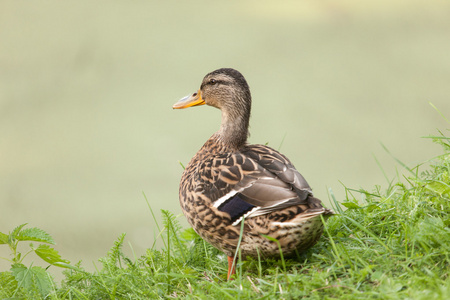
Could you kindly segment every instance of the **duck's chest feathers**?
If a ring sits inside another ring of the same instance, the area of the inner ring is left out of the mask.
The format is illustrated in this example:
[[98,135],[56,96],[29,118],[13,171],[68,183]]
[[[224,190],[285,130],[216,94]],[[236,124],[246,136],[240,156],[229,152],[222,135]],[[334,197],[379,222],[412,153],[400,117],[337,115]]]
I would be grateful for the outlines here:
[[189,220],[195,216],[195,215],[200,214],[208,208],[212,207],[214,201],[217,200],[216,195],[217,186],[215,183],[219,182],[219,171],[218,166],[224,163],[222,158],[216,159],[221,149],[217,144],[213,143],[208,140],[200,150],[191,160],[184,171],[181,180],[179,194],[180,192],[180,202],[183,209]]

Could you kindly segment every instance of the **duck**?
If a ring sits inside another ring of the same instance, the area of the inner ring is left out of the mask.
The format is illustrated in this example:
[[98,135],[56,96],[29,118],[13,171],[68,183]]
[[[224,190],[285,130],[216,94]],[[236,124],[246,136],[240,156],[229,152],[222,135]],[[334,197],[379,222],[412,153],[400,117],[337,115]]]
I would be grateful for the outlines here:
[[193,157],[184,169],[179,187],[179,199],[182,211],[192,227],[202,238],[221,251],[228,257],[228,281],[235,272],[237,250],[241,251],[242,257],[286,257],[301,253],[312,247],[322,235],[324,224],[322,220],[333,214],[332,210],[324,207],[319,199],[314,197],[310,186],[286,156],[266,145],[248,143],[252,99],[248,83],[240,72],[232,68],[221,68],[209,73],[204,77],[198,90],[174,103],[173,110],[206,105],[221,109],[221,122],[219,130],[213,134]]

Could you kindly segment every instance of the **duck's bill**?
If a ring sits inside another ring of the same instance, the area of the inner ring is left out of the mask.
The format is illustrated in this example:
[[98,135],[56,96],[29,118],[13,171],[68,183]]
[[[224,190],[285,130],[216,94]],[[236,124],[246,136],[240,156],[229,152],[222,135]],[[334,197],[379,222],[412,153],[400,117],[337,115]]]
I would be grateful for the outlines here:
[[199,89],[199,91],[189,96],[187,96],[181,99],[173,105],[173,109],[181,109],[194,106],[204,105],[205,103],[201,96],[201,92]]

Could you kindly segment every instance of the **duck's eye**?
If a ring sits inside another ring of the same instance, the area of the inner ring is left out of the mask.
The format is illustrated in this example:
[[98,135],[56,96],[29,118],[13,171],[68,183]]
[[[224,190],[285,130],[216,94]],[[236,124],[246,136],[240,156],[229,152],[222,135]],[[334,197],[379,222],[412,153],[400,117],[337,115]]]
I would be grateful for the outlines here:
[[209,83],[212,85],[216,84],[218,82],[214,79],[210,79]]

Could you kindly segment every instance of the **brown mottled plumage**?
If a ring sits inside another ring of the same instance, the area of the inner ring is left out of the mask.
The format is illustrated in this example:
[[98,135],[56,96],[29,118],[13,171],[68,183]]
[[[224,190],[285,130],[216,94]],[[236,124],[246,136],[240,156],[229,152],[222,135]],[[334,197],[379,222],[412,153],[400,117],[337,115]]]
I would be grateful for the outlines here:
[[322,234],[323,225],[319,215],[332,215],[332,211],[323,207],[319,199],[314,198],[310,187],[304,178],[284,155],[266,145],[248,145],[247,140],[251,106],[251,94],[245,78],[235,69],[224,68],[211,72],[205,76],[198,92],[184,98],[175,104],[172,108],[183,108],[205,104],[219,108],[222,112],[221,128],[210,138],[190,161],[182,175],[179,192],[181,207],[190,224],[198,234],[229,257],[229,276],[235,272],[231,267],[239,239],[241,223],[244,219],[244,228],[240,248],[243,256],[257,256],[258,252],[266,257],[279,256],[279,246],[261,235],[266,235],[277,239],[285,256],[306,250],[314,245]]

